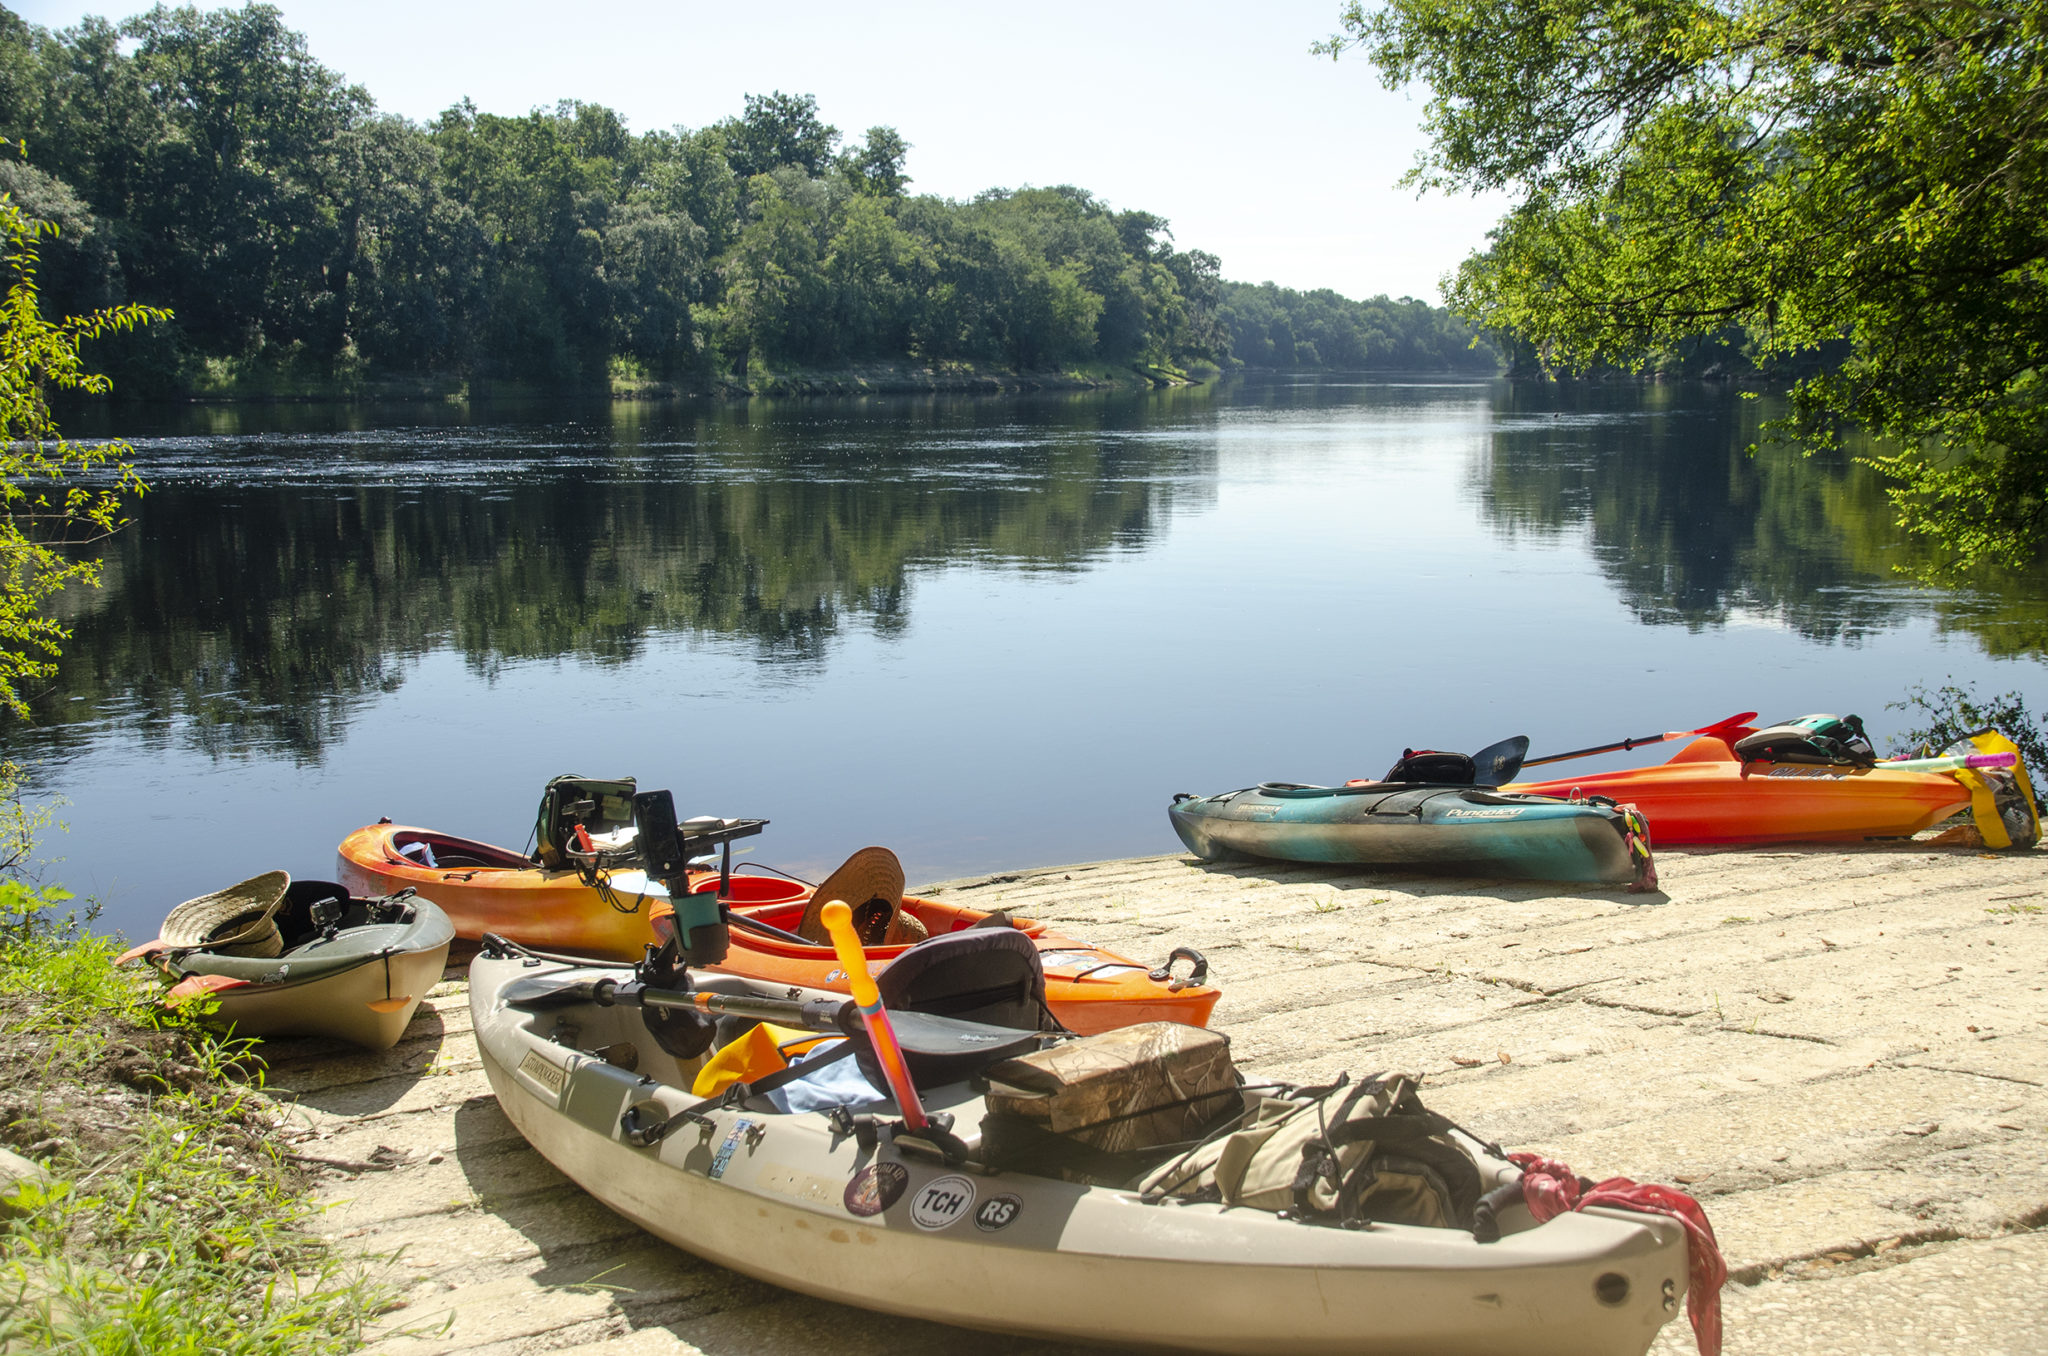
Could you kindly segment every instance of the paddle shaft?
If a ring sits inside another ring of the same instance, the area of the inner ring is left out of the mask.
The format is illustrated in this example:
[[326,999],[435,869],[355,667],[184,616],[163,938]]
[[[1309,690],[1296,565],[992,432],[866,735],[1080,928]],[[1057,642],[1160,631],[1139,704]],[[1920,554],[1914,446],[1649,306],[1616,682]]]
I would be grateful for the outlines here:
[[2018,761],[2017,754],[2010,752],[1981,754],[1941,756],[1881,761],[1874,765],[1879,769],[1914,771],[1946,771],[1964,768],[2005,768],[2015,766]]
[[840,1031],[838,1016],[845,1000],[827,999],[795,1000],[666,989],[602,979],[563,987],[562,994],[568,999],[593,1001],[598,1004],[661,1009],[692,1009],[719,1015],[731,1015],[755,1021],[770,1021],[822,1032]]
[[845,903],[835,900],[823,905],[820,917],[832,940],[873,1048],[909,1131],[918,1134],[930,1126],[880,995],[867,966],[865,954],[853,927],[851,910]]
[[1706,734],[1739,725],[1755,718],[1756,711],[1735,715],[1696,730],[1666,732],[1650,736],[1634,738],[1535,759],[1525,759],[1521,766],[1527,768],[1612,752],[1629,751],[1635,748],[1682,738]]

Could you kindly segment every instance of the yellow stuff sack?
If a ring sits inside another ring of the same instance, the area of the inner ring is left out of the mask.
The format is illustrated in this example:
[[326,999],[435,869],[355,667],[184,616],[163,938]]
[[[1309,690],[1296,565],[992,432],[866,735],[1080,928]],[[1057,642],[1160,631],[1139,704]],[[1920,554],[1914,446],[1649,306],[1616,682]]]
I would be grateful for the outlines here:
[[700,1098],[716,1096],[734,1083],[750,1083],[788,1067],[788,1057],[832,1036],[760,1023],[716,1051],[699,1070],[692,1085],[692,1094]]

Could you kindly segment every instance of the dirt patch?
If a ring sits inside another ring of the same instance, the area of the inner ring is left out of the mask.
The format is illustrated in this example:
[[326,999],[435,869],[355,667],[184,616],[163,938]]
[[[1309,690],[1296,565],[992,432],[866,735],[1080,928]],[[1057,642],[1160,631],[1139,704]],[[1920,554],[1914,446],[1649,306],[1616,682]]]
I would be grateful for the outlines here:
[[[0,1144],[32,1159],[55,1165],[82,1165],[99,1162],[135,1140],[161,1094],[172,1092],[203,1094],[228,1088],[204,1067],[187,1032],[178,1029],[152,1030],[109,1017],[111,1028],[96,1049],[53,1040],[38,1021],[39,1000],[31,996],[0,994],[0,1094]],[[232,1156],[259,1156],[270,1130],[253,1108],[231,1118],[226,1149]]]

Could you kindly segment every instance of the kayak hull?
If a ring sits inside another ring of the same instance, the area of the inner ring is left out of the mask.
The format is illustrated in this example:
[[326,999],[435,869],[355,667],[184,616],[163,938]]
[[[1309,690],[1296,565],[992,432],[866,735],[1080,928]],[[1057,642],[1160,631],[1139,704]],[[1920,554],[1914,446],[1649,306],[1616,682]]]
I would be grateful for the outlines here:
[[1248,857],[1304,862],[1371,865],[1478,876],[1614,884],[1635,883],[1639,870],[1629,851],[1624,815],[1615,808],[1458,787],[1383,785],[1312,788],[1270,784],[1221,795],[1180,799],[1169,810],[1174,829],[1191,851],[1209,861]]
[[[1664,1217],[1613,1212],[1570,1214],[1482,1246],[1464,1232],[1382,1224],[1355,1231],[1307,1226],[1262,1212],[1183,1203],[1143,1205],[1132,1192],[944,1164],[899,1147],[885,1127],[872,1149],[834,1131],[824,1116],[720,1109],[648,1149],[621,1137],[620,1115],[641,1102],[673,1115],[695,1099],[587,1052],[612,1041],[651,1045],[631,1008],[567,1008],[531,1015],[499,1005],[496,991],[510,976],[535,972],[485,957],[472,968],[471,1004],[483,1066],[508,1118],[543,1156],[613,1211],[671,1244],[780,1287],[881,1312],[975,1328],[1113,1346],[1235,1352],[1262,1350],[1407,1356],[1639,1356],[1683,1300],[1687,1257],[1681,1227]],[[966,1084],[925,1090],[928,1106],[950,1109],[971,1136],[985,1108]],[[900,1176],[901,1190],[875,1207],[851,1189],[862,1174]],[[1627,1299],[1607,1306],[1594,1293],[1599,1277],[1626,1278]],[[579,1050],[547,1039],[558,1019],[575,1025]],[[944,1210],[918,1214],[936,1196]]]
[[[355,892],[379,894],[410,886],[448,912],[458,937],[474,942],[490,931],[530,948],[635,963],[657,939],[648,916],[648,906],[668,893],[640,872],[618,871],[609,890],[586,885],[574,871],[549,872],[507,849],[408,826],[381,824],[358,829],[338,846],[340,878]],[[1221,992],[1212,985],[1187,983],[1186,973],[1153,980],[1149,967],[1023,918],[1013,922],[1037,944],[1046,973],[1048,1007],[1067,1028],[1085,1035],[1151,1020],[1205,1025]],[[734,927],[729,955],[718,969],[780,983],[847,993],[850,985],[831,947],[786,942]],[[760,875],[734,875],[728,897],[737,912],[793,932],[812,890],[796,880]],[[970,927],[989,916],[984,911],[908,896],[903,905],[935,936]],[[867,947],[871,970],[883,969],[908,947]],[[717,889],[717,873],[691,873],[693,893]],[[415,854],[424,842],[439,865],[429,868]]]
[[1515,784],[1506,790],[1549,796],[1601,795],[1631,802],[1647,817],[1659,844],[1727,844],[1848,841],[1908,837],[1971,807],[1971,791],[1949,773],[1786,763],[1746,762],[1736,755],[1729,739],[1707,736],[1692,741],[1671,761],[1651,767]]

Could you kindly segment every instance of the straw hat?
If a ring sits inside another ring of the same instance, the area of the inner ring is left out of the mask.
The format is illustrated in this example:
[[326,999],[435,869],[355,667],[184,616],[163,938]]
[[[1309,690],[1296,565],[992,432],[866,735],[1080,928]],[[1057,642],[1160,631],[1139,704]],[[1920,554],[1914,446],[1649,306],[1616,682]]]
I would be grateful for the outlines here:
[[853,913],[855,931],[864,947],[910,944],[929,936],[921,921],[901,908],[905,878],[899,859],[887,848],[873,846],[857,850],[814,891],[796,930],[803,938],[822,944],[831,944],[821,917],[824,904],[836,900],[848,904]]
[[203,949],[222,955],[270,957],[282,954],[282,938],[274,917],[291,883],[289,874],[276,869],[178,905],[166,916],[159,938],[170,949]]

